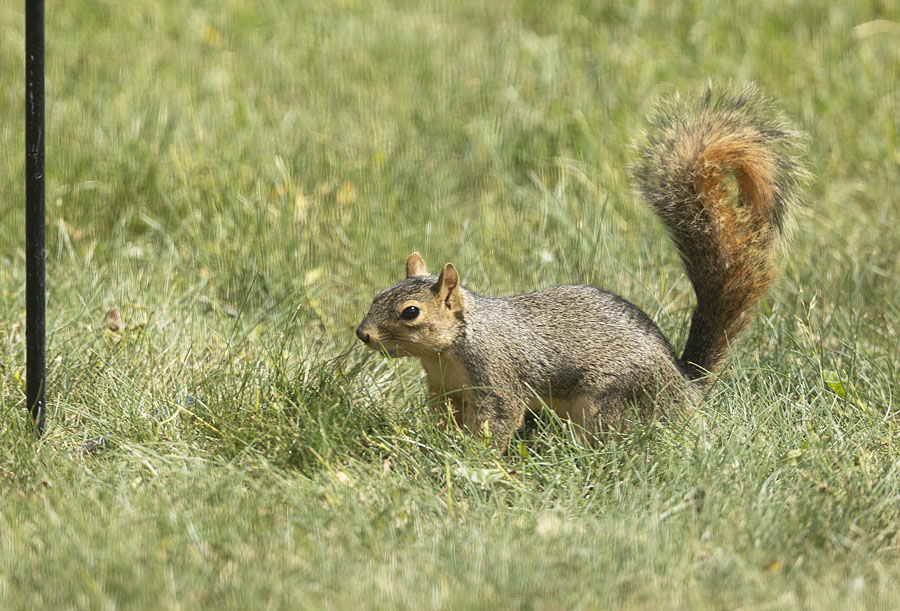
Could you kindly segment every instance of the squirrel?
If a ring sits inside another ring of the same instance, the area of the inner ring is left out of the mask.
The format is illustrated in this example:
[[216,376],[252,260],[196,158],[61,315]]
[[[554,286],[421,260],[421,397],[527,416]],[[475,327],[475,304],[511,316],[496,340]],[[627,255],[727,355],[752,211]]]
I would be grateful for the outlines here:
[[748,311],[775,280],[776,239],[783,234],[792,210],[800,204],[800,186],[809,176],[799,160],[804,138],[754,85],[736,91],[714,92],[710,85],[696,104],[683,103],[678,96],[659,105],[649,118],[650,129],[636,145],[639,160],[631,167],[631,178],[666,228],[677,249],[697,298],[685,347],[679,358],[661,330],[641,309],[613,293],[592,286],[566,285],[503,298],[483,297],[462,287],[457,269],[448,262],[437,276],[428,274],[423,258],[415,251],[406,259],[406,279],[378,293],[355,334],[365,345],[392,357],[415,356],[422,361],[430,394],[437,405],[450,408],[455,421],[503,452],[528,411],[549,408],[574,424],[580,438],[589,443],[636,407],[639,417],[692,405],[711,383],[731,343],[749,322]]

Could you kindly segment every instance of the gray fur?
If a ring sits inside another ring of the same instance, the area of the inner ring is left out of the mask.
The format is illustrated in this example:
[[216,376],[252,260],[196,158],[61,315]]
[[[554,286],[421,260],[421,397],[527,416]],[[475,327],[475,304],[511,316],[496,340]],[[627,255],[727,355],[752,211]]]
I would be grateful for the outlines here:
[[[577,285],[558,286],[527,294],[501,298],[482,297],[462,287],[455,266],[446,263],[439,276],[427,275],[424,260],[415,252],[406,261],[407,279],[377,294],[356,335],[370,347],[395,356],[416,356],[421,360],[432,397],[437,404],[449,403],[458,422],[477,434],[490,435],[496,447],[504,449],[528,408],[548,407],[573,421],[586,439],[633,413],[640,418],[689,406],[721,364],[729,344],[749,320],[745,314],[774,280],[773,242],[788,221],[792,207],[798,203],[797,185],[807,177],[796,157],[797,135],[752,86],[737,94],[705,95],[695,108],[676,102],[664,106],[652,117],[653,132],[638,149],[642,158],[632,171],[637,184],[670,233],[698,296],[688,341],[680,360],[660,330],[644,312],[624,299],[599,288]],[[729,189],[729,176],[737,186],[736,197]]]

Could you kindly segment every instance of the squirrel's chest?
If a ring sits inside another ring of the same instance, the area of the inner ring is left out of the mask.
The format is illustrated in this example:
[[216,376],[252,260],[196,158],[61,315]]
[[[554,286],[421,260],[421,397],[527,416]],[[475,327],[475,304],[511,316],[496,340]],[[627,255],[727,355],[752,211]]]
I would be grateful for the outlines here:
[[472,381],[464,365],[453,358],[436,355],[434,358],[421,358],[426,375],[426,379],[430,392],[434,395],[457,393],[472,387]]
[[426,380],[432,399],[442,405],[449,401],[452,408],[453,416],[457,423],[470,425],[474,424],[474,399],[472,392],[473,385],[471,378],[463,364],[451,358],[437,356],[433,358],[421,358],[426,375]]

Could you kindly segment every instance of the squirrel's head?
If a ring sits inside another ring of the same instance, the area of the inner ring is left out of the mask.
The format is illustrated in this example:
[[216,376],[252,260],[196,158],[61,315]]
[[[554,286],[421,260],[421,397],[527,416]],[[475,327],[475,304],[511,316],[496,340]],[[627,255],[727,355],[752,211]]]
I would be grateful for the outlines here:
[[460,285],[459,275],[452,263],[446,263],[439,276],[428,275],[424,261],[419,253],[414,252],[406,260],[406,279],[377,294],[368,312],[356,331],[357,337],[371,349],[385,352],[391,356],[419,356],[426,357],[445,350],[451,346],[463,328],[464,295]]

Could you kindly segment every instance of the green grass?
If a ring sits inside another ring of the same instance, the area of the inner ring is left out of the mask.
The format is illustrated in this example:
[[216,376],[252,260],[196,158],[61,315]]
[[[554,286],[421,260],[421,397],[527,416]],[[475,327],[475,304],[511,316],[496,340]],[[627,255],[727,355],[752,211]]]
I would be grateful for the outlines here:
[[[892,2],[480,2],[229,2],[52,3],[47,14],[48,424],[43,440],[32,440],[23,395],[24,362],[23,19],[21,3],[3,3],[0,18],[0,446],[0,608],[142,609],[233,608],[889,608],[900,598],[900,435],[895,395],[900,389],[900,260],[897,235],[900,180],[900,11]],[[602,285],[641,305],[680,347],[693,299],[671,244],[626,181],[632,141],[658,97],[700,90],[706,82],[757,82],[810,136],[808,164],[814,176],[782,273],[707,400],[684,422],[659,423],[618,436],[594,451],[578,447],[560,422],[540,420],[534,437],[502,458],[428,414],[418,365],[384,360],[357,347],[353,332],[374,292],[400,279],[406,254],[419,249],[433,267],[452,259],[470,289],[497,296],[568,282]],[[109,440],[102,451],[81,454],[77,447],[101,434]],[[125,329],[104,330],[106,312],[120,308]]]

